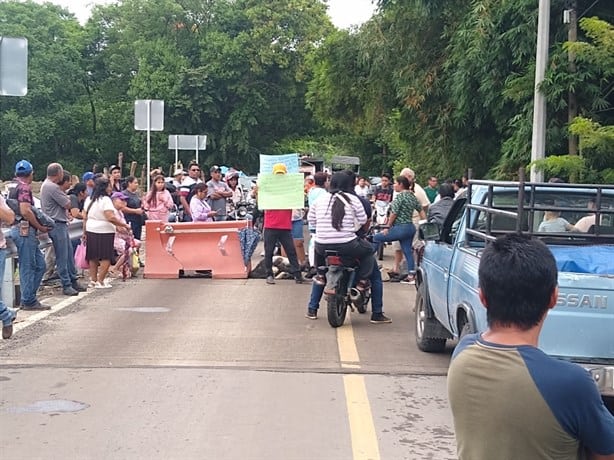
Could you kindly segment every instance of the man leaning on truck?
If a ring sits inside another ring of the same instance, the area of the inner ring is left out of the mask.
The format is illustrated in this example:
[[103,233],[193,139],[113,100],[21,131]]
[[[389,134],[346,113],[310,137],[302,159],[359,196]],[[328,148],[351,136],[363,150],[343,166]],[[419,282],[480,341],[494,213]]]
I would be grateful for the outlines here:
[[604,406],[595,383],[587,371],[578,365],[550,357],[537,348],[539,335],[548,311],[558,302],[557,269],[554,257],[544,243],[518,235],[505,235],[486,247],[481,256],[479,271],[480,299],[487,310],[488,329],[484,333],[465,336],[456,347],[448,375],[448,392],[453,416],[460,460],[521,459],[585,459],[614,459],[614,418]]

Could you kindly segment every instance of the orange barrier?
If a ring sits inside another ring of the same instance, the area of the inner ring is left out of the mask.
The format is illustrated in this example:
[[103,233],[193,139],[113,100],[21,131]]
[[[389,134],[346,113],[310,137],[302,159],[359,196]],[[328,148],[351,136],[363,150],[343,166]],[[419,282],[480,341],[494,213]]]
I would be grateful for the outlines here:
[[187,222],[173,223],[147,220],[146,225],[146,256],[144,272],[144,278],[178,278],[181,271],[211,270],[213,278],[222,279],[239,279],[248,277],[248,270],[244,264],[240,248],[238,229],[247,227],[246,221],[206,222]]

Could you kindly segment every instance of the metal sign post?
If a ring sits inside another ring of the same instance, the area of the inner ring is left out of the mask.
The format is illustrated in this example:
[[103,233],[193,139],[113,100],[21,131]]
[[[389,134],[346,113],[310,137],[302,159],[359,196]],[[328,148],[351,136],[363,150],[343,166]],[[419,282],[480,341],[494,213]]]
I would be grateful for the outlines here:
[[[550,11],[550,0],[539,0],[538,28],[537,33],[536,56],[536,63],[534,89],[534,101],[533,124],[531,151],[531,162],[545,158],[546,128],[546,97],[544,91],[540,88],[543,82],[548,59],[549,33]],[[531,182],[543,182],[543,171],[539,170],[534,164],[531,168]]]
[[195,150],[196,154],[196,162],[199,163],[199,151],[206,150],[207,139],[207,135],[169,135],[168,142],[168,150],[175,150],[175,164],[177,167],[178,161],[178,150]]
[[28,42],[26,38],[13,38],[0,36],[0,96],[26,96],[28,89],[27,81],[28,59]]
[[150,175],[151,169],[151,146],[150,135],[151,131],[162,131],[164,126],[164,100],[135,100],[135,130],[147,131],[147,157],[146,161],[147,165],[147,191],[149,191],[151,179]]

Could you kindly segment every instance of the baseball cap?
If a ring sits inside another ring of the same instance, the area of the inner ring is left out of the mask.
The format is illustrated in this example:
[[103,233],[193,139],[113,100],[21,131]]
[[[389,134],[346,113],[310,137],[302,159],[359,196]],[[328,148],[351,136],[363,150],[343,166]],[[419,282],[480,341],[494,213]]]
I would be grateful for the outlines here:
[[182,175],[184,175],[185,174],[183,169],[176,169],[173,174],[173,176]]
[[221,172],[221,168],[219,166],[215,165],[210,168],[210,173],[217,172]]
[[90,180],[93,180],[95,176],[93,172],[87,172],[83,174],[82,178],[83,182],[86,182]]
[[17,174],[22,173],[26,173],[28,174],[33,171],[33,168],[31,163],[26,160],[22,160],[18,162],[17,163],[15,167],[15,173]]
[[122,192],[113,192],[111,196],[112,199],[120,199],[124,201],[126,201],[128,200],[128,196]]
[[286,174],[287,172],[287,168],[285,164],[281,163],[276,163],[278,164],[273,165],[273,174]]
[[120,170],[121,168],[117,165],[111,165],[109,168],[109,172],[113,172],[115,170]]

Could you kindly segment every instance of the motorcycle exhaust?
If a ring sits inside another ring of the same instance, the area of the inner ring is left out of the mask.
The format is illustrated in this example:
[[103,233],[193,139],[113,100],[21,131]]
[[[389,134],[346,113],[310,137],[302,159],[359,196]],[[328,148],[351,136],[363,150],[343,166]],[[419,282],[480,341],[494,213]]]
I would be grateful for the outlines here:
[[361,308],[363,306],[364,302],[364,297],[362,292],[355,288],[351,288],[350,290],[350,294],[349,295],[351,303],[357,308]]

